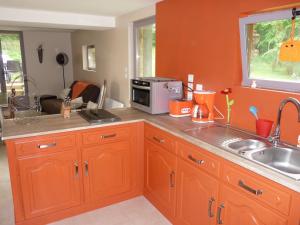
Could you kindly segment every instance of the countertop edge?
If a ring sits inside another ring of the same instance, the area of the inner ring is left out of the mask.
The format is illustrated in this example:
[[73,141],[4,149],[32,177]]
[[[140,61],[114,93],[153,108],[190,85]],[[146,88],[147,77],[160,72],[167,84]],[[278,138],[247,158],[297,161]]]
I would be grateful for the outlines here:
[[134,120],[131,120],[115,122],[108,123],[102,124],[90,124],[86,126],[77,127],[71,128],[62,129],[47,131],[38,132],[34,133],[34,132],[29,134],[19,135],[3,137],[0,139],[3,141],[11,140],[13,139],[26,138],[36,136],[46,135],[50,134],[54,134],[64,132],[80,131],[81,130],[98,128],[110,126],[120,125],[129,123],[144,122],[145,122],[145,119],[138,119]]
[[215,155],[235,164],[255,173],[294,191],[300,193],[300,182],[292,179],[270,169],[249,160],[241,157],[225,150],[221,148],[214,146],[208,143],[195,138],[189,135],[178,129],[172,130],[165,126],[158,123],[147,118],[140,118],[136,119],[131,119],[112,123],[100,124],[89,124],[82,126],[63,129],[59,129],[50,131],[38,132],[21,135],[9,136],[2,138],[3,141],[7,141],[15,139],[52,134],[64,132],[80,131],[81,130],[97,128],[120,125],[139,122],[144,122],[149,124],[160,129],[169,133],[172,135],[199,147]]

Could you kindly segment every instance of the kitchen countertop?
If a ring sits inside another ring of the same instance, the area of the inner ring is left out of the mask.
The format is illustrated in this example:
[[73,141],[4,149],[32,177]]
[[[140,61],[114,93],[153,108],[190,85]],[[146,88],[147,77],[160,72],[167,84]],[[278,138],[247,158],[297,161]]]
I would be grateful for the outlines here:
[[185,133],[184,130],[196,128],[200,126],[198,123],[193,123],[189,117],[181,118],[175,118],[171,117],[166,114],[160,115],[151,115],[132,108],[126,108],[124,109],[114,109],[109,111],[121,118],[121,121],[112,123],[102,124],[90,124],[76,113],[72,113],[71,118],[67,119],[63,119],[61,115],[50,115],[37,117],[30,119],[8,120],[4,120],[2,132],[2,140],[6,140],[43,135],[69,131],[73,131],[107,126],[144,121],[152,125],[168,132],[175,136],[179,137],[212,153],[269,179],[300,193],[300,182],[279,173],[256,163],[240,156],[200,140]]

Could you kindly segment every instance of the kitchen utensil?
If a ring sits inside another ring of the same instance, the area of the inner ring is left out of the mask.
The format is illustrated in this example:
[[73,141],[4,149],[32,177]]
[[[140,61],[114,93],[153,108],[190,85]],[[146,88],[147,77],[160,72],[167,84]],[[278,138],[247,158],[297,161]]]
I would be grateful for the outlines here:
[[270,120],[263,119],[260,119],[256,120],[256,134],[260,136],[265,137],[265,138],[269,136],[272,129],[273,125],[274,122]]
[[256,118],[257,121],[258,119],[258,111],[256,107],[254,106],[250,106],[249,109],[250,113]]

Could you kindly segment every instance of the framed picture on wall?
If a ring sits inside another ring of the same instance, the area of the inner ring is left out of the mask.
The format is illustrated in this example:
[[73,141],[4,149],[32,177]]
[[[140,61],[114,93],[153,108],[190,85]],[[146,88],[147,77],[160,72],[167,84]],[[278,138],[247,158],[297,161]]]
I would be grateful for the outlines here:
[[95,71],[96,69],[96,50],[94,45],[88,45],[87,48],[87,69],[90,70],[91,70]]

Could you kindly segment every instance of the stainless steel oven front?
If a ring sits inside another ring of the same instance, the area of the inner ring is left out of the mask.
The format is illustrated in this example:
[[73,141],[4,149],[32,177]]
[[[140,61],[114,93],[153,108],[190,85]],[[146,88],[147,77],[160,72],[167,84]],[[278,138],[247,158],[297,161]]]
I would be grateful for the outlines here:
[[142,110],[150,113],[151,109],[151,83],[146,81],[136,80],[132,80],[131,85],[131,105]]

